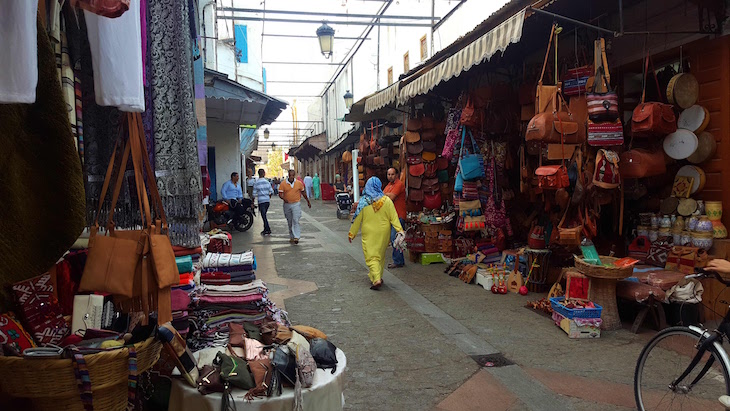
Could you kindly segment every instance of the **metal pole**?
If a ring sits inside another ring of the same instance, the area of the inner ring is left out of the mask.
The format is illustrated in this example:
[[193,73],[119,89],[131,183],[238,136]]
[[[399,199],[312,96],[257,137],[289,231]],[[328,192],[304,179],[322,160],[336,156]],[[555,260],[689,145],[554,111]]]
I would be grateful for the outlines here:
[[277,61],[264,61],[266,62],[262,62],[262,64],[275,64],[298,65],[321,65],[340,66],[344,65],[344,63],[322,62],[297,62]]
[[380,91],[380,47],[381,27],[377,26],[378,29],[377,34],[377,61],[376,66],[377,64],[376,71],[376,89]]
[[[321,16],[334,17],[357,18],[377,18],[378,14],[362,14],[340,13],[315,12],[301,11],[276,10],[265,10],[265,13],[270,14],[298,15],[307,16]],[[433,21],[434,17],[432,12],[432,16],[414,16],[392,15],[384,16],[384,18],[391,19],[418,20],[429,20]],[[255,13],[259,14],[264,12],[264,10],[258,9],[226,7],[219,9],[219,11],[229,12]]]
[[533,12],[550,16],[556,19],[566,21],[571,23],[606,33],[608,33],[616,37],[620,34],[617,32],[600,27],[593,25],[574,19],[550,12],[545,10],[528,7],[528,10]]
[[306,81],[286,80],[267,80],[267,83],[284,83],[305,84],[327,84],[331,82],[325,81]]
[[[217,15],[217,18],[223,20],[246,21],[255,21],[259,22],[263,21],[274,22],[291,23],[322,24],[321,20],[288,19],[271,18],[253,17],[247,17],[229,16]],[[376,23],[365,21],[328,21],[329,24],[371,26],[376,25],[400,27],[432,27],[432,25],[428,23],[407,23],[385,22],[380,21]]]
[[619,10],[619,33],[622,34],[624,33],[624,29],[623,12],[623,0],[618,0]]
[[467,0],[461,0],[458,4],[451,9],[444,17],[439,20],[439,22],[434,25],[433,29],[434,31],[439,28],[441,24],[442,24],[452,15],[457,11],[457,9],[461,7],[466,1]]
[[[262,36],[271,37],[293,38],[300,39],[316,39],[319,37],[312,35],[297,35],[281,34],[267,33]],[[337,36],[333,39],[338,40],[370,40],[369,38],[363,37],[343,37]]]
[[431,57],[434,53],[434,43],[435,21],[435,0],[432,0],[431,17],[432,17],[431,24],[431,32],[430,51],[430,55]]
[[357,203],[359,200],[359,178],[357,178],[358,174],[357,162],[356,160],[358,156],[358,149],[354,149],[352,152],[352,159],[353,157],[352,166],[352,177],[353,181],[352,185],[353,189],[354,202]]

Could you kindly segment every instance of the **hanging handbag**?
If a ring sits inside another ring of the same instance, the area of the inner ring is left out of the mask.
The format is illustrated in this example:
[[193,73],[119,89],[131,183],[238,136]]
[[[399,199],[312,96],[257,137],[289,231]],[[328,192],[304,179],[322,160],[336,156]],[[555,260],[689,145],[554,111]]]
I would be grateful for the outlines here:
[[[631,128],[632,136],[643,137],[663,137],[677,130],[677,120],[672,105],[666,104],[662,102],[645,102],[646,90],[646,84],[649,74],[649,57],[648,54],[645,60],[641,103],[634,109],[631,124]],[[660,100],[664,98],[652,65],[652,69],[651,74],[654,78]]]
[[483,157],[480,152],[470,130],[469,131],[470,140],[472,145],[472,153],[464,155],[464,150],[465,136],[467,131],[467,127],[463,127],[462,130],[461,151],[460,149],[459,163],[460,173],[463,179],[467,181],[480,179],[484,177],[484,170]]
[[620,164],[619,168],[621,175],[624,179],[629,178],[640,178],[657,176],[665,174],[667,171],[664,153],[661,151],[651,151],[643,149],[630,149],[620,154]]
[[632,242],[629,246],[628,251],[628,257],[638,260],[643,264],[646,260],[648,255],[651,248],[651,242],[649,238],[645,236],[637,236]]
[[557,242],[562,245],[565,246],[575,247],[579,246],[581,241],[583,228],[582,226],[573,227],[569,228],[564,227],[564,226],[569,209],[567,206],[566,209],[558,225],[557,224],[557,229],[558,235]]
[[532,249],[546,249],[546,242],[544,230],[544,227],[539,225],[534,225],[530,231],[528,239],[528,247]]
[[425,194],[423,200],[423,205],[425,208],[433,210],[441,208],[442,202],[442,197],[440,191],[436,191],[435,193],[429,194]]
[[611,189],[619,187],[621,180],[619,165],[619,158],[618,154],[612,151],[603,149],[599,149],[596,155],[594,176],[593,179],[593,185],[606,189]]
[[587,141],[589,145],[598,147],[623,145],[624,141],[623,126],[619,118],[612,122],[598,122],[598,123],[588,120],[588,136]]
[[697,257],[699,249],[698,247],[680,246],[675,246],[670,249],[667,258],[665,268],[667,270],[672,270],[681,272],[685,274],[692,274],[695,270],[695,261]]
[[[167,231],[168,227],[163,205],[156,184],[149,184],[149,198],[145,184],[144,174],[153,182],[155,176],[149,161],[140,113],[129,113],[127,117],[129,137],[124,150],[112,196],[111,205],[106,227],[108,236],[97,236],[99,228],[98,220],[102,204],[110,184],[115,157],[113,152],[104,182],[94,224],[90,229],[88,256],[79,288],[80,291],[106,292],[116,296],[116,302],[123,311],[136,310],[147,313],[156,309],[158,313],[158,325],[172,320],[170,296],[170,286],[179,284],[179,279],[175,258]],[[141,217],[142,230],[116,230],[113,225],[113,215],[125,173],[124,168],[131,153]],[[152,221],[150,201],[157,219]]]
[[478,109],[474,105],[471,95],[467,100],[467,101],[461,112],[460,121],[461,126],[476,127],[481,125],[481,121]]
[[586,65],[569,69],[563,78],[563,94],[567,96],[577,96],[585,93],[586,85],[588,80],[595,72],[592,65]]
[[480,200],[471,200],[467,201],[459,201],[458,206],[459,216],[477,216],[482,215],[482,211],[481,204]]
[[536,89],[535,108],[534,114],[537,115],[548,111],[550,106],[555,107],[558,105],[556,103],[561,85],[556,81],[556,85],[550,86],[543,84],[544,77],[547,64],[554,37],[555,39],[556,24],[553,24],[551,29],[545,57],[539,81]]
[[672,237],[663,237],[652,243],[648,252],[646,260],[646,264],[648,264],[659,267],[665,267],[669,253],[673,246],[672,241]]
[[542,189],[551,190],[557,190],[561,188],[566,188],[570,186],[570,183],[567,168],[563,165],[549,165],[547,166],[540,166],[535,170],[535,174],[538,178],[538,187]]
[[493,156],[487,168],[487,175],[489,182],[488,190],[489,190],[487,199],[484,206],[485,224],[491,228],[496,229],[504,227],[507,221],[506,210],[504,199],[496,182],[496,167],[494,158]]
[[619,118],[618,99],[616,92],[611,90],[610,81],[610,77],[605,50],[605,39],[602,38],[595,40],[594,47],[595,78],[591,88],[591,92],[587,94],[588,115],[591,120],[596,121],[613,121]]

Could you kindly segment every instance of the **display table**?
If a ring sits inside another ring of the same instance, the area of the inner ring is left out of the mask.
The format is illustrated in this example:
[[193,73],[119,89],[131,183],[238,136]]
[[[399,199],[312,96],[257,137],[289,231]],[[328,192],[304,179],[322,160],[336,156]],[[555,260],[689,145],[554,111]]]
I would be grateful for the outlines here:
[[[305,411],[342,410],[344,405],[344,397],[343,393],[345,381],[344,372],[347,365],[345,354],[338,348],[336,353],[338,362],[337,371],[333,375],[330,370],[317,369],[314,378],[313,387],[302,390],[303,396],[303,407]],[[221,411],[222,394],[216,393],[203,396],[194,388],[179,379],[173,379],[169,406],[169,410],[210,411]],[[293,409],[294,395],[294,388],[284,387],[281,395],[267,398],[257,398],[250,402],[244,399],[247,390],[233,389],[232,393],[237,409],[249,411],[289,411]]]
[[[576,256],[575,263],[576,268],[586,276],[590,278],[591,284],[588,298],[595,303],[602,306],[602,324],[601,329],[606,330],[616,330],[622,327],[618,311],[616,290],[618,280],[630,277],[633,273],[633,267],[621,268],[604,267],[588,264]],[[601,256],[601,261],[607,265],[612,264],[618,259],[613,257]]]

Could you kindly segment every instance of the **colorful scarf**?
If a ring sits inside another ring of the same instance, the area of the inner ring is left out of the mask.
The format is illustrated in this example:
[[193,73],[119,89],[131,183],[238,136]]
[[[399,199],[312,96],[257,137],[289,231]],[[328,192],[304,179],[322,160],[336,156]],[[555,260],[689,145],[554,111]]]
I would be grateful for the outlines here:
[[170,239],[173,244],[191,247],[200,245],[199,235],[203,213],[201,171],[199,162],[194,101],[191,34],[188,22],[189,10],[188,1],[166,0],[157,0],[148,2],[148,47],[151,59],[148,77],[151,84],[154,115],[155,174],[170,228]]
[[363,195],[360,197],[356,211],[353,217],[353,221],[367,205],[373,205],[374,211],[377,212],[383,204],[384,194],[382,190],[382,181],[377,177],[371,177],[366,183],[363,191]]

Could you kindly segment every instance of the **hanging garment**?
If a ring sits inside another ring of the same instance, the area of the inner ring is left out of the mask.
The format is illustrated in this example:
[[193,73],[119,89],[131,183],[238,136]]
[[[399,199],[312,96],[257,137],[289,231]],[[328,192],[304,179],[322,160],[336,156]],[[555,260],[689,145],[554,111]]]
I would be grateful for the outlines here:
[[[81,165],[75,148],[56,68],[54,53],[42,23],[38,20],[33,26],[37,28],[33,50],[37,50],[38,86],[34,104],[0,104],[0,145],[3,149],[3,159],[0,164],[0,231],[8,234],[0,238],[0,253],[3,257],[3,263],[0,267],[0,284],[11,284],[45,273],[69,249],[84,228],[84,200]],[[0,306],[10,301],[0,294]]]
[[192,64],[193,64],[188,2],[176,0],[157,0],[148,2],[148,46],[151,50],[151,69],[148,75],[152,87],[154,118],[155,172],[160,193],[171,229],[170,238],[174,245],[194,247],[199,245],[200,217],[203,213],[201,172],[198,151],[194,98]]
[[38,0],[10,0],[3,2],[0,14],[0,37],[3,41],[4,47],[4,58],[0,59],[0,103],[33,103],[36,99],[36,88],[38,81],[38,62],[36,20],[38,5]]
[[119,17],[115,18],[108,18],[85,10],[84,14],[86,21],[89,41],[91,48],[94,72],[94,85],[97,104],[104,106],[114,106],[123,111],[132,112],[142,112],[145,108],[143,81],[143,72],[141,38],[140,7],[140,0],[131,0],[129,10]]

